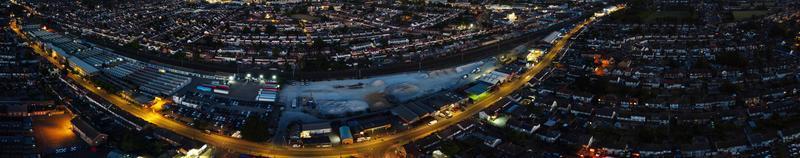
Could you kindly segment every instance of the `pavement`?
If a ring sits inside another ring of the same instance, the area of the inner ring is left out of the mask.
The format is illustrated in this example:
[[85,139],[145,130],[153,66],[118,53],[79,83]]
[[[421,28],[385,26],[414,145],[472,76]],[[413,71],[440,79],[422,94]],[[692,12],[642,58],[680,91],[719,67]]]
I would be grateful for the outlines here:
[[442,120],[435,124],[427,126],[418,126],[377,140],[347,145],[343,145],[327,148],[295,148],[270,144],[257,143],[221,135],[209,134],[176,121],[165,117],[154,111],[132,103],[118,96],[97,88],[89,81],[73,74],[67,76],[89,91],[112,103],[121,109],[152,124],[157,127],[169,130],[186,137],[217,147],[240,153],[262,156],[275,157],[338,157],[347,156],[380,157],[387,151],[393,148],[422,138],[469,118],[525,85],[531,79],[551,64],[554,59],[562,50],[567,40],[587,24],[591,22],[590,19],[577,25],[555,44],[539,64],[522,74],[520,78],[505,83],[501,85],[487,97],[469,106],[461,113],[456,114],[450,119]]

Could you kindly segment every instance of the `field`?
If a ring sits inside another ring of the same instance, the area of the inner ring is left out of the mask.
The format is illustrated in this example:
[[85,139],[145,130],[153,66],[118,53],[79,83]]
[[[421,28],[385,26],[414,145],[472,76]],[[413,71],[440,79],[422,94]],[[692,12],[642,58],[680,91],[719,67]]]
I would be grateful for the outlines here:
[[647,9],[629,9],[618,13],[612,14],[611,19],[622,22],[645,23],[663,23],[686,22],[690,23],[694,22],[698,19],[697,14],[690,10],[674,10],[658,11]]
[[693,15],[692,14],[691,12],[687,11],[662,11],[658,12],[643,12],[643,13],[639,15],[645,22],[649,23],[654,22],[658,22],[660,18],[661,19],[691,19]]

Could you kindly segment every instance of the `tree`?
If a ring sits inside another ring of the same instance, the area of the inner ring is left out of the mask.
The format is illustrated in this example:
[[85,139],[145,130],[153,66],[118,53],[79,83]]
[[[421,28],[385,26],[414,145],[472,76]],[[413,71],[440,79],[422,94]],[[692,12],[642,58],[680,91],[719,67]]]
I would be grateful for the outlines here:
[[608,80],[604,78],[600,78],[596,80],[593,80],[586,76],[583,76],[576,78],[573,84],[578,89],[582,90],[586,92],[589,92],[595,95],[605,95],[608,91],[608,86],[612,86]]
[[194,127],[197,128],[202,129],[206,129],[211,125],[208,121],[201,119],[199,119],[193,122],[194,123]]
[[680,63],[679,63],[671,58],[664,58],[662,62],[663,65],[666,65],[673,69],[679,68],[680,67]]
[[443,141],[441,145],[441,151],[445,154],[449,156],[452,156],[459,153],[461,151],[461,147],[456,143],[452,141]]
[[704,58],[702,57],[700,58],[698,58],[692,66],[693,69],[710,69],[711,67],[710,63]]
[[277,27],[271,24],[267,25],[264,32],[268,34],[273,34],[277,32]]
[[201,60],[200,52],[196,52],[192,53],[192,58],[191,58],[192,60],[197,61]]
[[177,52],[171,55],[172,58],[179,59],[185,59],[187,55],[186,52],[180,51],[181,52]]
[[577,78],[576,78],[573,85],[577,86],[576,87],[576,88],[584,90],[588,90],[591,85],[591,80],[586,76],[582,76]]
[[731,53],[721,53],[716,55],[716,59],[719,64],[733,67],[738,68],[744,68],[748,65],[748,61],[738,53],[734,52],[729,52]]
[[741,87],[738,86],[729,82],[724,82],[721,87],[721,91],[727,94],[731,94],[738,93],[740,90],[741,92]]
[[261,118],[257,116],[252,116],[248,117],[243,127],[242,126],[241,134],[243,139],[256,142],[262,142],[267,141],[270,135],[268,129],[268,121]]
[[308,14],[308,6],[304,5],[296,5],[291,9],[290,14]]
[[145,48],[138,42],[140,41],[132,41],[128,43],[127,42],[124,46],[123,44],[123,49],[127,49],[129,51],[134,51],[134,52],[143,49],[141,48]]
[[320,49],[328,46],[328,43],[327,43],[323,40],[320,38],[315,38],[317,39],[313,39],[312,47],[317,49],[318,50]]
[[147,139],[144,134],[132,132],[133,131],[126,131],[122,136],[120,140],[119,148],[123,151],[130,153],[135,153],[143,155],[152,156],[161,155],[167,148],[168,150],[168,145],[162,142],[155,140],[151,140]]

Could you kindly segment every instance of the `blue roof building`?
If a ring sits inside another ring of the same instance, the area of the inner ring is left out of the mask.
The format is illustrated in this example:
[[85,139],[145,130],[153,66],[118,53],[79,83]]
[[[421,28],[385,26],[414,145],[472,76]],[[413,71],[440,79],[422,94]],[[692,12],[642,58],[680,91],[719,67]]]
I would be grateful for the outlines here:
[[342,140],[342,144],[352,144],[353,142],[353,137],[349,127],[347,126],[341,126],[339,129],[340,139]]

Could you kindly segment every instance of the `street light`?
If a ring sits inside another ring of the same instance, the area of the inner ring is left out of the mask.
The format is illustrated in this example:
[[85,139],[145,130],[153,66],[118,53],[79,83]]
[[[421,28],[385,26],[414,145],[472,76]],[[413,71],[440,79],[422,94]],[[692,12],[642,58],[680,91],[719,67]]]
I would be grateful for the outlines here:
[[276,75],[272,75],[271,79],[272,77],[272,80],[276,80],[277,78],[277,76]]

